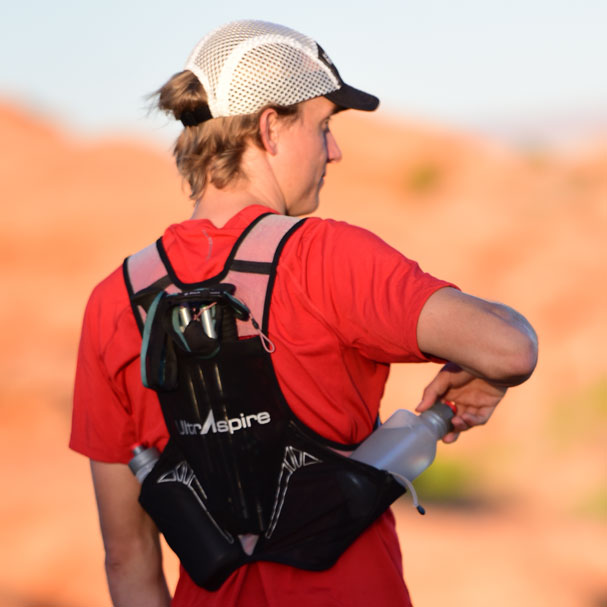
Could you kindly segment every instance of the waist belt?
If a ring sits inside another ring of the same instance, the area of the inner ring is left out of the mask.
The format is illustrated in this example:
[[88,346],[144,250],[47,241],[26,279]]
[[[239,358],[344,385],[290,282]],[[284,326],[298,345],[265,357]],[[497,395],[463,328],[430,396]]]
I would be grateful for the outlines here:
[[332,566],[343,552],[404,490],[388,473],[340,455],[334,449],[353,449],[322,438],[295,418],[280,389],[271,360],[272,343],[266,337],[272,287],[280,254],[286,241],[304,221],[268,213],[251,224],[236,243],[221,274],[198,284],[183,284],[176,276],[160,241],[124,261],[124,274],[133,309],[142,333],[142,382],[157,392],[170,439],[157,464],[143,482],[139,501],[160,529],[192,579],[205,589],[216,590],[235,569],[252,561],[273,561],[308,570],[323,570]]

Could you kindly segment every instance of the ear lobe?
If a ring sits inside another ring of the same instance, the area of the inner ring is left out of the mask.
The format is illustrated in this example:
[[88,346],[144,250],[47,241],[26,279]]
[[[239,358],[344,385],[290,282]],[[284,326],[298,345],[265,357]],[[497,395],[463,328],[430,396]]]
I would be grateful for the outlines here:
[[265,151],[272,155],[276,155],[277,151],[277,132],[278,116],[275,110],[271,108],[268,108],[263,111],[259,119],[260,138]]

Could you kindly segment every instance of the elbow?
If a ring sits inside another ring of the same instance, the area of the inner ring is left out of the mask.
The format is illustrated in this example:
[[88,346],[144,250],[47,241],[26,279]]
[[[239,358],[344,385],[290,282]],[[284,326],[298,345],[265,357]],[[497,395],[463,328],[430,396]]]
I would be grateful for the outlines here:
[[516,386],[528,380],[534,371],[536,367],[538,359],[538,347],[537,336],[529,325],[525,330],[518,330],[509,343],[509,347],[502,354],[494,367],[493,371],[488,374],[495,382],[507,386]]
[[537,340],[529,339],[514,353],[512,358],[510,375],[511,379],[510,385],[514,386],[522,383],[530,378],[536,367],[538,358],[538,353]]
[[524,357],[522,362],[525,364],[525,368],[526,380],[530,377],[536,368],[538,360],[538,340],[535,331],[529,326],[530,330],[526,342],[522,357]]
[[157,538],[137,537],[136,538],[124,539],[106,543],[105,548],[105,568],[108,576],[121,576],[139,567],[141,563],[147,563],[148,567],[160,560],[160,550]]
[[492,313],[501,320],[500,327],[494,333],[499,344],[497,351],[500,352],[496,359],[493,371],[495,375],[494,380],[507,386],[516,386],[529,379],[536,367],[538,358],[538,340],[536,332],[526,318],[512,308],[499,304],[492,304]]
[[114,543],[116,544],[106,545],[105,560],[105,568],[109,576],[110,575],[119,575],[124,572],[129,570],[135,560],[136,560],[137,552],[136,548],[125,543]]

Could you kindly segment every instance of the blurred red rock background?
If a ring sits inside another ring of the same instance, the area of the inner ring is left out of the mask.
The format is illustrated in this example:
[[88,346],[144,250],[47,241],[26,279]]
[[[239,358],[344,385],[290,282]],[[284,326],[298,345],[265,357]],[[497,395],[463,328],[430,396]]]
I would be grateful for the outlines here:
[[[455,281],[463,290],[512,305],[530,319],[540,335],[540,363],[530,382],[512,391],[486,427],[463,435],[453,446],[441,445],[435,466],[419,480],[419,493],[429,513],[422,519],[414,511],[407,496],[396,507],[406,577],[416,605],[599,607],[607,605],[607,449],[604,444],[607,413],[607,317],[607,139],[604,135],[570,148],[512,147],[395,118],[349,114],[337,116],[333,127],[344,154],[344,162],[330,167],[319,214],[368,227],[435,275]],[[0,504],[0,607],[101,607],[110,605],[103,570],[103,555],[87,461],[68,450],[72,381],[82,313],[91,288],[127,256],[159,236],[166,224],[186,218],[192,209],[166,147],[122,139],[81,139],[6,102],[0,105],[0,192],[4,210],[0,242],[3,295],[0,306],[3,339],[0,441],[3,489]],[[424,365],[393,368],[383,407],[383,417],[398,407],[413,408],[437,366]],[[171,584],[176,583],[176,560],[167,552],[166,569]]]

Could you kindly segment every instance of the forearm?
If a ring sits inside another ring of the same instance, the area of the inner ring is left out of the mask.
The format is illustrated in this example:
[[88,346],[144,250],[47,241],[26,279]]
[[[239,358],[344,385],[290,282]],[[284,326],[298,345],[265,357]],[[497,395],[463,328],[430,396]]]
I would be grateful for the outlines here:
[[114,607],[167,607],[170,603],[170,597],[162,568],[162,554],[160,546],[158,530],[151,519],[139,505],[138,500],[140,485],[126,465],[122,464],[113,464],[91,461],[91,467],[99,514],[100,525],[105,549],[105,564],[108,584]]
[[162,560],[160,546],[158,540],[147,538],[140,546],[133,545],[127,550],[117,553],[106,552],[105,566],[109,589],[114,607],[169,607],[171,599],[162,568]]

